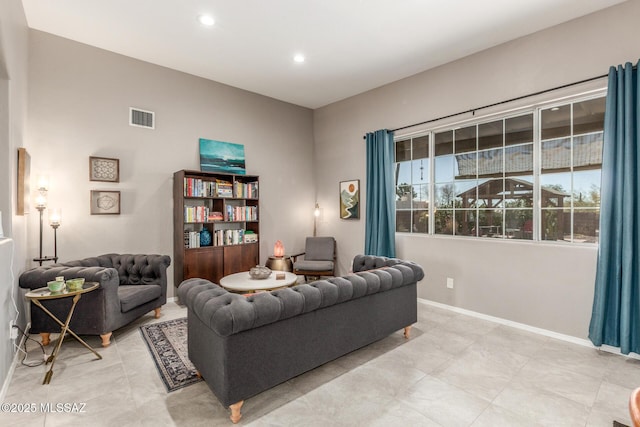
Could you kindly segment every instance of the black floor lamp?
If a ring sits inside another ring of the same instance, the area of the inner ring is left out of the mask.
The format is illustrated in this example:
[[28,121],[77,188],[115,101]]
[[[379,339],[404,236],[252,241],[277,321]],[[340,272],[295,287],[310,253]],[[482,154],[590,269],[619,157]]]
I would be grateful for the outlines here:
[[[48,178],[44,176],[38,176],[38,195],[36,199],[36,208],[39,212],[39,257],[32,260],[37,261],[41,267],[43,262],[50,261],[57,262],[57,229],[60,225],[60,214],[59,210],[53,210],[50,219],[50,223],[54,230],[54,247],[55,253],[53,257],[43,256],[43,213],[47,206]],[[57,212],[57,219],[53,222],[54,213],[53,211]]]

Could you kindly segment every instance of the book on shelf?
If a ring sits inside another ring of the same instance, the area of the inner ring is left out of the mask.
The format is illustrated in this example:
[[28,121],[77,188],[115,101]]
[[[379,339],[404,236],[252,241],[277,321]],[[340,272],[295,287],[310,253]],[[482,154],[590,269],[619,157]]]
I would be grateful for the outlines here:
[[207,217],[208,222],[221,221],[225,220],[224,219],[222,212],[214,211],[211,212],[210,211]]
[[210,181],[203,180],[198,178],[184,178],[184,187],[183,192],[184,196],[189,197],[210,197],[214,196],[215,190],[215,183]]
[[248,231],[246,231],[244,235],[244,243],[254,243],[258,242],[258,234]]
[[222,180],[216,180],[215,187],[216,196],[221,197],[233,197],[233,186],[231,182]]
[[207,222],[209,215],[209,208],[205,206],[184,206],[184,222]]
[[236,206],[226,205],[226,221],[257,221],[258,217],[257,206]]
[[216,230],[214,234],[214,245],[217,246],[232,245],[244,243],[244,236],[245,231],[241,229],[228,229],[224,230]]
[[194,231],[190,232],[185,230],[184,235],[185,247],[188,248],[199,248],[200,246],[200,233]]
[[235,193],[237,198],[258,198],[258,181],[246,183],[238,182],[235,183]]

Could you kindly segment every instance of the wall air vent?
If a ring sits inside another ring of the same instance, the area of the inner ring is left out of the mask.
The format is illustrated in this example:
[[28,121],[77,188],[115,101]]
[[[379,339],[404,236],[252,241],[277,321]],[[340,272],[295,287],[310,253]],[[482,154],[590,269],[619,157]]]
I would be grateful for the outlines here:
[[129,122],[131,126],[141,127],[149,129],[155,129],[155,112],[147,111],[132,107],[130,107]]

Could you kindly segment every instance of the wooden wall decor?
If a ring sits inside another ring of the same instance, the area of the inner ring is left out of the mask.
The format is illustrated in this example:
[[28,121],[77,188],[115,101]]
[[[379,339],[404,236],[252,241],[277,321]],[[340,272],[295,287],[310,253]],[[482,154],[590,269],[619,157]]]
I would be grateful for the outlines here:
[[29,211],[30,187],[30,157],[25,148],[18,148],[17,186],[17,201],[16,205],[17,209],[16,215],[26,215]]

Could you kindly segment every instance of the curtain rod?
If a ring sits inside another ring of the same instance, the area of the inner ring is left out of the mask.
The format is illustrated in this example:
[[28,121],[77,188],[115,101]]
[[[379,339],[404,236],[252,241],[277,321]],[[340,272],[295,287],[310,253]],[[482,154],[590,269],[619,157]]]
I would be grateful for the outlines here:
[[[443,116],[425,121],[404,126],[389,130],[392,132],[426,124],[469,113],[475,114],[476,111],[523,99],[530,97],[535,96],[554,91],[600,79],[608,76],[608,73],[602,75],[563,85],[529,94],[520,96],[494,103],[471,109],[464,111]],[[362,137],[366,140],[366,135]],[[636,69],[636,65],[632,68]]]

